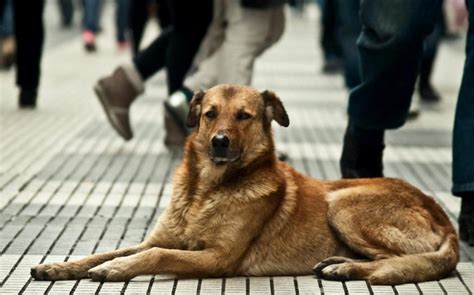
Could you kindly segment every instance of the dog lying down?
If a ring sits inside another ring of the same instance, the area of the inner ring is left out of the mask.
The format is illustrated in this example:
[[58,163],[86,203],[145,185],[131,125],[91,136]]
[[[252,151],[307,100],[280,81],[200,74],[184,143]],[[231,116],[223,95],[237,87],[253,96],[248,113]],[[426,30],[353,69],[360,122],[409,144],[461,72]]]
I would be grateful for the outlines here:
[[206,91],[194,94],[186,124],[195,128],[185,144],[184,158],[175,174],[172,200],[149,237],[139,245],[93,255],[74,261],[38,265],[31,269],[31,275],[38,280],[73,280],[87,278],[97,281],[127,281],[139,275],[173,274],[179,277],[266,276],[316,274],[321,278],[333,280],[367,280],[373,284],[398,284],[442,279],[455,269],[459,255],[457,235],[447,216],[435,201],[404,181],[387,178],[324,181],[311,178],[296,171],[287,164],[276,159],[271,127],[272,120],[285,127],[289,126],[289,118],[279,98],[270,91],[259,92],[253,88],[235,85],[220,85]]

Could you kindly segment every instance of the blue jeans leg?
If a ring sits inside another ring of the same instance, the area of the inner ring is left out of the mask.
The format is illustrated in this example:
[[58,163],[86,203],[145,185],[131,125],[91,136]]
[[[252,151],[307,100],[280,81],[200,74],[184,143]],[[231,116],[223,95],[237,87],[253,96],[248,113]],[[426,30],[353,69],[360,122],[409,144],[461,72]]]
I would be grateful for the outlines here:
[[116,0],[116,6],[117,4],[116,13],[116,22],[117,36],[117,40],[118,42],[122,42],[126,41],[126,32],[128,25],[128,19],[129,1],[127,0]]
[[83,24],[84,30],[89,30],[95,33],[98,29],[99,16],[100,16],[101,1],[99,0],[85,0],[83,1],[84,7],[84,13]]
[[358,54],[356,42],[361,30],[361,26],[359,16],[360,0],[336,0],[336,6],[337,14],[336,12],[337,39],[341,48],[344,65],[344,77],[347,88],[351,89],[360,84],[359,56]]
[[466,48],[466,57],[463,78],[457,104],[453,137],[453,184],[452,191],[455,196],[466,192],[474,192],[474,0],[466,0],[469,11],[469,25]]
[[423,48],[423,40],[432,30],[441,4],[441,0],[361,0],[360,15],[362,30],[357,42],[359,50],[361,81],[350,93],[348,110],[351,121],[357,126],[368,129],[388,129],[397,128],[403,125],[406,119],[418,72]]
[[12,0],[6,0],[4,4],[3,13],[0,17],[0,38],[5,38],[13,36],[14,32],[14,26],[13,11]]

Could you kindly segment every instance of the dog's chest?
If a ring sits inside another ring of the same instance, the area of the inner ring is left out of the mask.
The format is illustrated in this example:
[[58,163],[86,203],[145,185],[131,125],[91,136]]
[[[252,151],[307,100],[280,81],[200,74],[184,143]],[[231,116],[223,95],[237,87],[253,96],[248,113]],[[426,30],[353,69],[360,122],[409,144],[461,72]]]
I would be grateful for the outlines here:
[[229,215],[231,211],[225,203],[209,198],[204,200],[195,200],[187,204],[182,209],[180,221],[179,221],[182,232],[180,238],[184,248],[191,250],[200,250],[213,245],[219,241],[223,231],[228,223]]

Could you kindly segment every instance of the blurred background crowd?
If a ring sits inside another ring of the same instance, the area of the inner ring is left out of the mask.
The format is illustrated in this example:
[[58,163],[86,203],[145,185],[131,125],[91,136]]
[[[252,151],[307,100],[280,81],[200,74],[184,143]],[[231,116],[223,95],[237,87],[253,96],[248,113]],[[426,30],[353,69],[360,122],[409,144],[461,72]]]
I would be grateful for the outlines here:
[[[412,96],[416,90],[423,102],[435,104],[443,99],[431,80],[439,43],[466,37],[466,61],[456,114],[453,143],[453,194],[463,199],[459,221],[461,238],[474,246],[474,0],[399,0],[395,1],[371,0],[317,0],[321,15],[319,48],[323,52],[324,62],[321,71],[328,75],[341,74],[349,91],[348,120],[340,163],[341,175],[346,178],[383,176],[384,131],[401,127],[407,120],[416,119],[420,112]],[[292,14],[302,14],[309,2],[302,0],[228,0],[204,0],[196,1],[174,0],[56,0],[57,8],[63,30],[77,30],[78,24],[85,54],[96,54],[101,50],[98,40],[101,34],[101,12],[104,5],[115,5],[115,45],[118,52],[130,53],[129,62],[118,65],[112,73],[106,73],[92,86],[111,125],[124,140],[131,140],[134,134],[130,119],[130,107],[145,89],[147,80],[161,70],[166,71],[168,95],[164,102],[165,141],[166,145],[181,145],[190,131],[185,123],[190,101],[195,91],[223,83],[251,85],[255,60],[265,51],[276,44],[285,30],[285,6],[290,5]],[[19,107],[23,109],[35,109],[38,103],[41,75],[49,74],[40,70],[45,31],[43,11],[46,1],[0,0],[0,69],[5,72],[15,68]],[[159,28],[158,33],[149,44],[143,44],[142,39],[148,22]]]

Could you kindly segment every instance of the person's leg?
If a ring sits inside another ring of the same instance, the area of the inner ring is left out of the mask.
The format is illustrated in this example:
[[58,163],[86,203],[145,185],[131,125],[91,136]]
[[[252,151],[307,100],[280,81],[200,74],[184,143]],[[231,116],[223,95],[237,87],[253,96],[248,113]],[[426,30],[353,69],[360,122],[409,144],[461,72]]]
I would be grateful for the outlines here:
[[170,9],[173,26],[173,32],[168,49],[166,61],[168,88],[170,94],[181,88],[183,83],[184,78],[189,69],[203,39],[206,33],[208,27],[212,19],[213,0],[198,1],[174,0],[168,0],[168,4]]
[[143,33],[146,23],[148,19],[148,13],[147,8],[148,0],[130,0],[129,18],[128,23],[129,21],[130,34],[132,46],[132,51],[134,56],[138,54]]
[[133,138],[133,133],[130,122],[129,113],[130,107],[133,102],[144,90],[144,82],[154,74],[165,66],[165,59],[172,30],[171,26],[159,35],[151,45],[137,55],[133,60],[132,65],[124,65],[120,66],[110,75],[99,80],[94,87],[96,93],[111,124],[121,137],[127,140]]
[[434,88],[431,83],[431,76],[433,69],[434,62],[437,54],[438,46],[442,36],[442,20],[443,16],[442,14],[442,10],[440,10],[437,18],[437,22],[433,31],[426,39],[424,43],[424,49],[421,63],[419,79],[419,88],[420,98],[425,101],[439,101],[441,98],[438,92]]
[[97,33],[98,27],[98,22],[100,13],[101,1],[99,0],[84,0],[84,19],[83,26],[84,30],[88,30],[94,33]]
[[452,193],[456,196],[462,197],[461,212],[459,218],[459,223],[460,239],[467,241],[470,245],[474,245],[474,146],[474,0],[466,0],[469,11],[469,28],[467,37],[466,54],[466,59],[464,69],[464,73],[458,100],[456,109],[455,120],[453,135],[453,182]]
[[17,44],[17,49],[16,64],[17,68],[16,83],[20,89],[20,107],[35,107],[36,103],[37,90],[39,86],[40,76],[40,67],[42,52],[44,36],[43,20],[44,0],[31,1],[21,0],[13,0],[14,10],[15,33]]
[[100,14],[101,4],[101,0],[83,0],[84,7],[83,28],[83,40],[85,47],[86,51],[96,51],[95,40],[95,35],[98,30],[98,23]]
[[160,70],[165,66],[165,61],[168,48],[170,43],[170,39],[173,32],[172,26],[167,27],[169,28],[164,29],[158,37],[145,49],[141,51],[134,57],[133,62],[142,79],[145,81]]
[[322,70],[325,73],[335,73],[340,71],[342,65],[341,60],[341,50],[337,36],[337,13],[336,0],[325,0],[320,2],[321,10],[321,34],[320,45],[323,52],[324,62]]
[[337,26],[336,33],[337,39],[341,47],[341,50],[344,68],[344,75],[346,87],[350,89],[360,84],[359,56],[356,43],[361,31],[361,27],[359,15],[360,0],[336,0],[336,18]]
[[[360,11],[362,30],[357,43],[360,59],[361,82],[350,92],[348,110],[350,123],[345,135],[343,151],[340,164],[342,173],[344,178],[365,177],[377,177],[383,175],[382,169],[383,133],[385,129],[393,129],[402,126],[406,120],[420,63],[424,38],[431,32],[441,5],[441,1],[425,0],[402,0],[396,1],[362,0]],[[369,149],[365,144],[358,143],[367,136],[367,130],[371,131],[373,139],[368,142],[373,149]]]
[[265,9],[254,9],[242,8],[239,2],[231,1],[227,1],[225,10],[227,23],[224,42],[216,51],[213,55],[201,62],[196,73],[186,79],[185,85],[194,91],[201,88],[206,89],[220,83],[225,83],[249,85],[252,79],[253,67],[255,59],[263,52],[280,38],[283,32],[284,26],[284,15],[282,6]]
[[185,122],[192,94],[189,90],[183,89],[183,83],[185,76],[189,71],[195,56],[211,22],[213,11],[213,0],[197,1],[190,2],[185,0],[168,0],[173,26],[173,33],[171,37],[166,57],[167,80],[169,94],[173,94],[179,90],[182,95],[170,95],[164,103],[165,109],[165,127],[166,131],[165,144],[170,145],[179,145],[183,143],[188,131],[185,125]]
[[4,69],[9,70],[14,63],[16,47],[14,32],[14,28],[13,9],[12,0],[7,0],[2,4],[3,8],[0,7],[0,69]]
[[74,6],[72,0],[59,0],[57,1],[59,10],[61,15],[61,23],[63,27],[69,27],[72,25],[74,10]]
[[129,7],[129,0],[116,0],[117,2],[116,13],[116,27],[117,33],[116,31],[117,36],[116,38],[119,45],[119,47],[121,47],[125,46],[126,42],[126,31],[128,24],[128,16],[127,18]]

